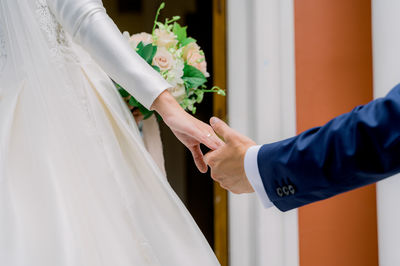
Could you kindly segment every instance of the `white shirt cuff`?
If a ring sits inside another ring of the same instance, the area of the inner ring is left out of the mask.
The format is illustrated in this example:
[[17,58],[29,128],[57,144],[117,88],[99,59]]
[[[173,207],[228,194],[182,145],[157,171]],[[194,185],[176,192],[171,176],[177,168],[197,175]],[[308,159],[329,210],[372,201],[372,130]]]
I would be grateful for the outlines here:
[[270,200],[265,190],[259,170],[258,163],[258,153],[261,147],[262,146],[251,146],[247,151],[245,157],[244,164],[245,172],[249,181],[263,205],[266,209],[274,206]]

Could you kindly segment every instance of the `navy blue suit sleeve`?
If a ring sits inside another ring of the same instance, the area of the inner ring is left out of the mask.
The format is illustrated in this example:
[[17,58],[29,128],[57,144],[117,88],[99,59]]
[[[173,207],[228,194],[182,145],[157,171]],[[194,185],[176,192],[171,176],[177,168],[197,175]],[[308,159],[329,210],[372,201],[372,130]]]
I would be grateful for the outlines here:
[[373,101],[366,105],[357,107],[352,111],[335,118],[322,127],[311,129],[293,138],[263,146],[258,155],[258,164],[265,189],[270,199],[280,210],[285,211],[302,206],[306,204],[325,199],[350,190],[373,183],[400,172],[400,85],[398,85],[385,97]]

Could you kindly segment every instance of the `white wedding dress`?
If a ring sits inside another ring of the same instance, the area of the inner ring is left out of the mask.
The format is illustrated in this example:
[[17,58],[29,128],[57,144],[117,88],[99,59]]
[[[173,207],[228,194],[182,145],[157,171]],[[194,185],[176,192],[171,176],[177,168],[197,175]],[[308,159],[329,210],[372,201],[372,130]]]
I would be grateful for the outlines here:
[[193,220],[145,149],[133,118],[110,80],[108,75],[122,85],[147,106],[169,85],[141,59],[131,49],[106,13],[100,0],[0,0],[0,266],[145,266],[152,265],[175,266],[206,266],[219,264],[207,242]]

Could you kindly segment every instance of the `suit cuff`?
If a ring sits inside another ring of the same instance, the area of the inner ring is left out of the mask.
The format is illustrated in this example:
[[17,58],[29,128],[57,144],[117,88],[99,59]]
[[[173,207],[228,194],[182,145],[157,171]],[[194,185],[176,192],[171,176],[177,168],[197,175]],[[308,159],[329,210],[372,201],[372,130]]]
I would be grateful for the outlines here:
[[246,175],[255,192],[265,208],[269,208],[274,206],[270,200],[265,190],[259,170],[258,165],[258,153],[261,147],[262,146],[251,146],[247,151],[245,156],[244,165]]

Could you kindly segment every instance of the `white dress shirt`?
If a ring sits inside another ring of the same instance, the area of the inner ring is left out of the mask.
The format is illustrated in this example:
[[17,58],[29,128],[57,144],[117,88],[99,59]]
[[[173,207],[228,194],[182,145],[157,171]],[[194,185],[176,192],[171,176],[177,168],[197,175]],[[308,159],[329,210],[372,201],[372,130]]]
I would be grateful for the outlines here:
[[266,209],[274,206],[270,200],[265,190],[259,170],[258,163],[258,155],[259,151],[262,146],[251,146],[247,151],[245,157],[244,164],[245,172],[249,181],[263,205]]

